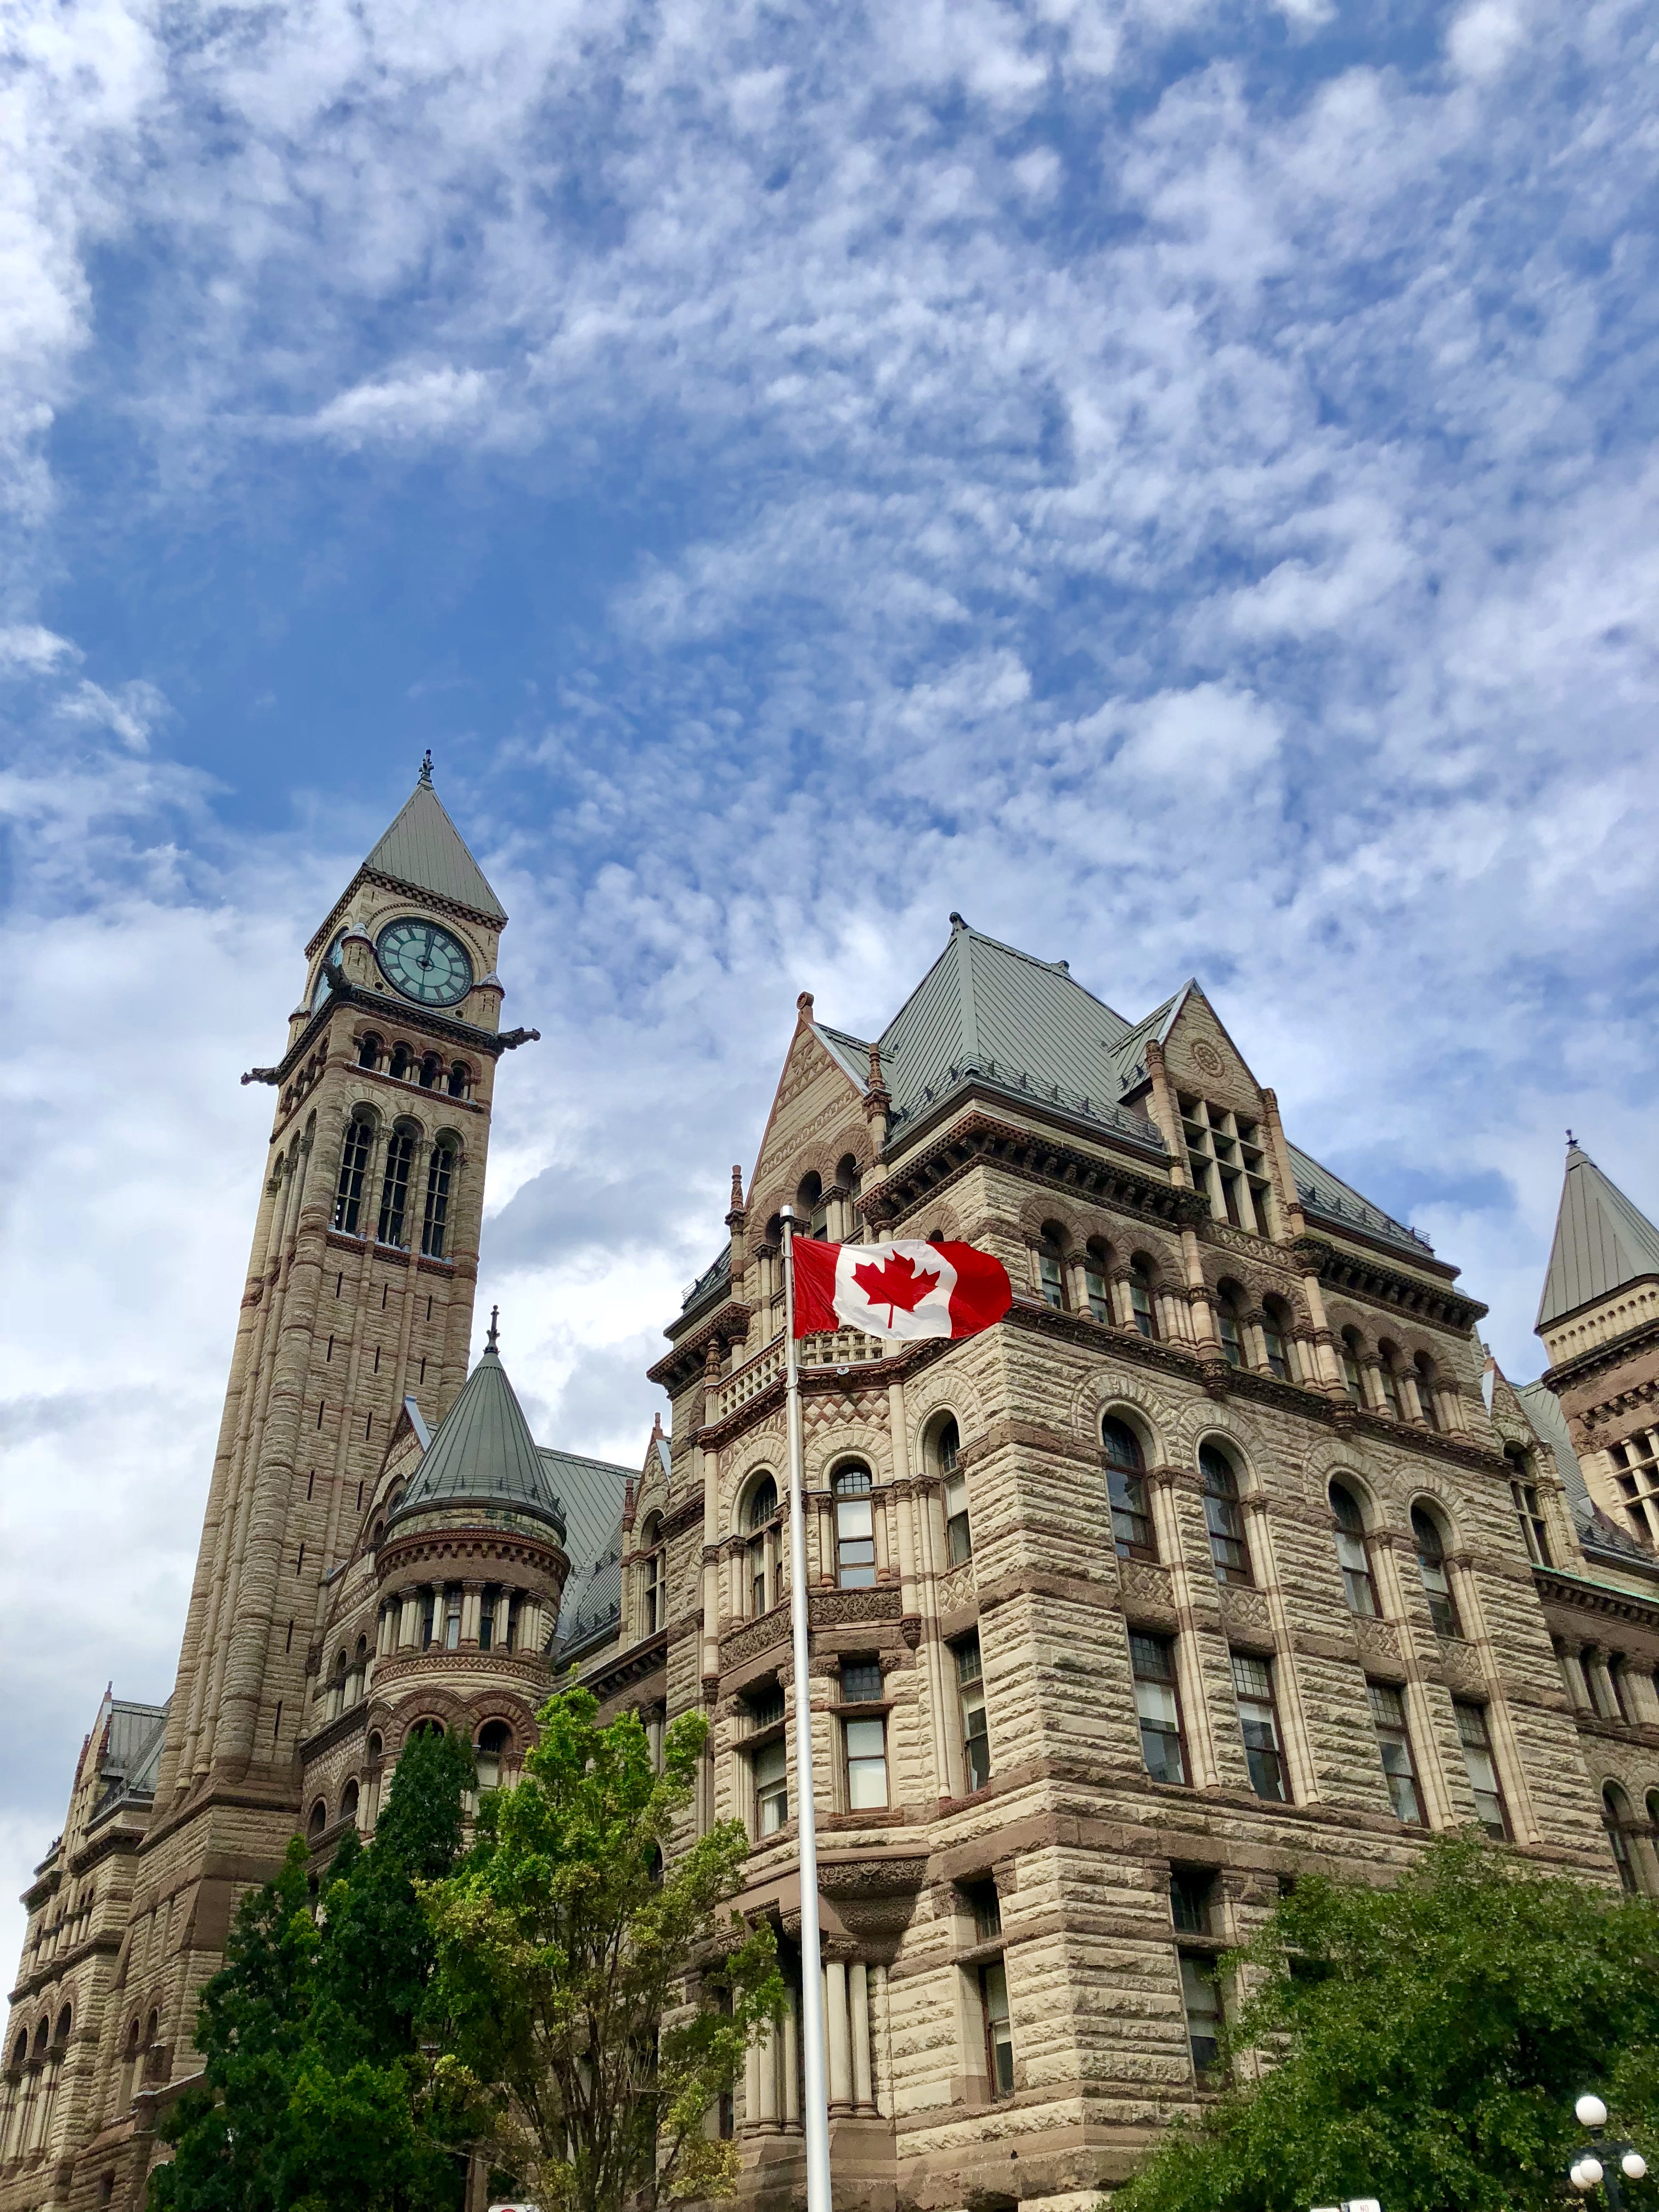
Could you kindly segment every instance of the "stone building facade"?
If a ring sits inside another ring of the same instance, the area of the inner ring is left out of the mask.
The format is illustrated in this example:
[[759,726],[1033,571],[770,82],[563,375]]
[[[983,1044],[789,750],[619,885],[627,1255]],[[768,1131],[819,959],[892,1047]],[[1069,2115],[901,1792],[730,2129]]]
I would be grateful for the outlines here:
[[[1070,976],[953,921],[947,945],[878,1039],[830,1028],[804,994],[758,1155],[653,1371],[672,1410],[631,1471],[536,1444],[490,1341],[466,1376],[490,1095],[500,1052],[499,906],[425,778],[311,942],[309,988],[272,1081],[279,1104],[177,1688],[167,1709],[106,1704],[79,1766],[64,1834],[40,1868],[4,2050],[0,2212],[140,2203],[157,2108],[192,2077],[194,2006],[243,1889],[270,1874],[297,1827],[324,1859],[348,1820],[368,1832],[403,1741],[433,1721],[467,1729],[484,1784],[509,1779],[556,1665],[657,1729],[686,1709],[712,1723],[696,1819],[741,1818],[754,1838],[744,1903],[775,1923],[790,1982],[800,1984],[792,1711],[812,1705],[836,2196],[845,2207],[1084,2207],[1124,2175],[1160,2128],[1214,2094],[1213,2040],[1228,1999],[1214,1964],[1310,1866],[1393,1878],[1433,1832],[1477,1821],[1540,1861],[1659,1892],[1659,1497],[1652,1501],[1659,1235],[1575,1150],[1540,1322],[1551,1369],[1518,1391],[1487,1360],[1455,1267],[1288,1141],[1278,1110],[1196,983],[1132,1024]],[[811,1670],[793,1679],[786,1576],[780,1214],[788,1201],[810,1234],[964,1238],[1003,1259],[1017,1291],[1007,1319],[977,1339],[902,1348],[843,1332],[804,1346]],[[800,2060],[793,2008],[717,2121],[740,2137],[746,2200],[765,2209],[801,2201]]]

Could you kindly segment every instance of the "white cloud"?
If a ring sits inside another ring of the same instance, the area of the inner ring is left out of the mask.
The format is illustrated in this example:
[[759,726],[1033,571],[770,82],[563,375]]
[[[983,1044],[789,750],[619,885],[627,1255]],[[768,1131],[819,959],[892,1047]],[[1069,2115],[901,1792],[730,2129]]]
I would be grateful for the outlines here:
[[403,442],[434,440],[464,431],[482,419],[492,397],[492,381],[478,370],[445,368],[415,371],[362,383],[339,394],[315,412],[306,427],[316,434],[352,447],[375,441]]
[[1505,67],[1526,36],[1522,11],[1513,0],[1474,0],[1455,18],[1447,33],[1447,51],[1455,70],[1480,81],[1495,76]]

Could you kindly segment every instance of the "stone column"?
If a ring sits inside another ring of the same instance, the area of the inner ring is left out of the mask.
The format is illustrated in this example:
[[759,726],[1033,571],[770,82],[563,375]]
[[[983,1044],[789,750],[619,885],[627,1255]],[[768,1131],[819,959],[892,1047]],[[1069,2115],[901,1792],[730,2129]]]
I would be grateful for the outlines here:
[[1176,1493],[1184,1471],[1165,1464],[1149,1470],[1158,1556],[1168,1566],[1179,1631],[1176,1640],[1176,1674],[1187,1739],[1194,1771],[1190,1778],[1195,1787],[1214,1786],[1219,1779],[1218,1764],[1193,1600],[1191,1578],[1187,1564]]
[[463,1583],[459,1638],[459,1648],[477,1650],[478,1643],[483,1586],[482,1581],[469,1581]]
[[854,1960],[848,1967],[848,1994],[851,2031],[854,2097],[860,2112],[873,2111],[874,2102],[872,2075],[869,1996],[866,1963]]
[[1211,1293],[1204,1278],[1201,1257],[1195,1230],[1189,1224],[1182,1224],[1180,1234],[1187,1282],[1189,1328],[1201,1353],[1221,1357],[1221,1347]]
[[1564,1644],[1557,1647],[1557,1654],[1566,1689],[1574,1706],[1577,1711],[1594,1713],[1595,1708],[1579,1649]]
[[[1301,1805],[1318,1802],[1317,1772],[1296,1668],[1282,1662],[1274,1668],[1273,1685],[1275,1701],[1285,1739],[1284,1750],[1295,1801]],[[1292,1649],[1292,1634],[1272,1536],[1272,1522],[1267,1497],[1258,1490],[1252,1490],[1242,1500],[1249,1520],[1249,1551],[1267,1607],[1277,1654],[1288,1654]]]
[[408,1588],[398,1594],[399,1612],[396,1643],[396,1648],[400,1650],[416,1648],[419,1632],[420,1619],[420,1598],[418,1588]]
[[784,2119],[790,2127],[799,2127],[801,2121],[798,2024],[793,1991],[786,1990],[782,2023],[784,2074]]
[[854,2095],[848,2009],[848,1969],[844,1962],[831,1960],[824,1966],[826,2033],[830,2105],[832,2112],[845,2112],[852,2107]]
[[1303,1275],[1304,1295],[1312,1324],[1312,1346],[1315,1364],[1313,1380],[1333,1396],[1346,1399],[1346,1389],[1322,1299],[1322,1293],[1318,1274],[1311,1270]]

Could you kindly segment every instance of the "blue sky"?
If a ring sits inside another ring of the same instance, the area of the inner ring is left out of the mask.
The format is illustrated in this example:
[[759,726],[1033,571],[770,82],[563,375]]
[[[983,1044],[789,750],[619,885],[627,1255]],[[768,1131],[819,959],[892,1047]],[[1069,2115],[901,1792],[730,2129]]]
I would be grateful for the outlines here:
[[58,1825],[71,1759],[106,1680],[144,1698],[170,1686],[269,1112],[236,1075],[272,1054],[301,981],[299,949],[433,747],[441,790],[508,906],[507,1017],[543,1030],[502,1085],[482,1287],[503,1303],[508,1365],[549,1440],[633,1459],[654,1407],[642,1374],[677,1293],[717,1243],[730,1162],[751,1160],[799,988],[850,1028],[878,1026],[942,942],[950,909],[1073,970],[1131,1018],[1196,971],[1301,1141],[1459,1261],[1506,1366],[1525,1376],[1566,1125],[1653,1212],[1656,627],[1655,39],[1641,6],[963,0],[884,10],[587,0],[204,8],[144,0],[21,0],[1,200],[0,793],[8,834],[8,1620],[15,1645],[1,1891],[14,1893]]

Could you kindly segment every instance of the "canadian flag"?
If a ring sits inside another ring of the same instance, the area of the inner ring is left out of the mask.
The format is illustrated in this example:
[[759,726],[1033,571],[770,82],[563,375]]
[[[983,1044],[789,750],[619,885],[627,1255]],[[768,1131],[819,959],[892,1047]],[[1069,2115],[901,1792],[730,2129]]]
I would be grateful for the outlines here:
[[841,1244],[794,1237],[792,1241],[794,1267],[794,1335],[799,1337],[848,1328],[898,1340],[968,1337],[1000,1321],[1012,1304],[1012,1288],[1006,1271],[994,1257],[967,1243],[899,1240],[869,1245]]

